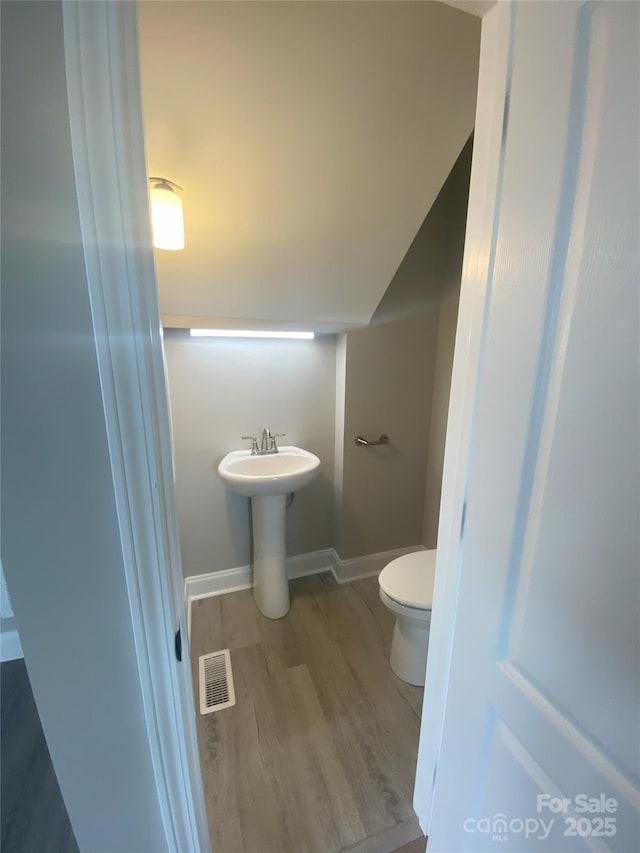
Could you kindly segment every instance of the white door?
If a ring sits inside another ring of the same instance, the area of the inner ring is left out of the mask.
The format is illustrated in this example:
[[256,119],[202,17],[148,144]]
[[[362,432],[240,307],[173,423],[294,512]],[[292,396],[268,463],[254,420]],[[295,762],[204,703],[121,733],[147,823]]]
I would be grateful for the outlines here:
[[459,561],[460,572],[443,735],[437,766],[429,834],[429,853],[477,850],[506,851],[640,850],[638,814],[640,621],[639,616],[639,307],[640,5],[622,2],[522,3],[511,6],[509,81],[486,307]]

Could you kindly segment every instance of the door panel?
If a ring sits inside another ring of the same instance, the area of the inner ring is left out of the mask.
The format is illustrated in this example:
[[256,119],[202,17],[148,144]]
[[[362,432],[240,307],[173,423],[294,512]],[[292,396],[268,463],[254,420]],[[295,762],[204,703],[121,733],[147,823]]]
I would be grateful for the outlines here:
[[[616,3],[523,3],[512,6],[510,79],[486,324],[479,377],[448,699],[430,829],[429,850],[640,850],[638,811],[640,641],[638,607],[640,553],[638,545],[639,496],[638,255],[638,199],[639,8],[636,4]],[[515,822],[504,832],[484,831],[484,821],[498,815]],[[585,812],[579,795],[602,796],[616,801]],[[539,794],[568,799],[556,813]],[[554,820],[547,835],[540,822]]]

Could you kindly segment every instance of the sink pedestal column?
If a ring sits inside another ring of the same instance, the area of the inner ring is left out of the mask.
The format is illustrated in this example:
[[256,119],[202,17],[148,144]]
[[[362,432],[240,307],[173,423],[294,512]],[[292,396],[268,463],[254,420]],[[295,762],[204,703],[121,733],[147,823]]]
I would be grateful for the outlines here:
[[253,569],[253,594],[256,605],[263,615],[272,619],[279,619],[288,612],[290,604],[286,562],[285,531],[285,509],[286,495],[255,496],[252,500],[253,549],[254,554]]

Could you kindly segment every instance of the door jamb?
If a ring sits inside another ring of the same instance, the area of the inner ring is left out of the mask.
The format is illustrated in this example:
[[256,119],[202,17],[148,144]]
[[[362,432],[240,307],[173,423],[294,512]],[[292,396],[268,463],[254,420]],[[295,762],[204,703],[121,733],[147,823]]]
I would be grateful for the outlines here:
[[179,542],[173,480],[170,430],[149,219],[147,176],[141,108],[135,3],[94,2],[63,3],[64,46],[73,161],[93,326],[115,496],[147,729],[168,850],[178,851],[207,851],[210,845],[200,771],[189,660],[176,662],[173,635],[180,624],[185,635]]
[[503,0],[490,8],[482,18],[480,61],[474,142],[460,300],[447,425],[432,615],[424,696],[429,698],[423,705],[413,805],[424,833],[428,836],[445,715],[462,552],[467,481],[473,447],[475,406],[489,304],[501,177],[503,129],[507,118],[508,103],[512,4]]

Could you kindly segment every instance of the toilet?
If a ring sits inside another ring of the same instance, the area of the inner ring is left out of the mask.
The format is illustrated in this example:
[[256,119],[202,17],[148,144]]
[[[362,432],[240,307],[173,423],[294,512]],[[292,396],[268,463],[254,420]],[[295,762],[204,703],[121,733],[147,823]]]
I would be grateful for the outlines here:
[[424,550],[403,555],[390,562],[379,575],[380,598],[396,617],[396,621],[390,655],[390,665],[395,674],[404,681],[417,686],[424,685],[437,550]]

